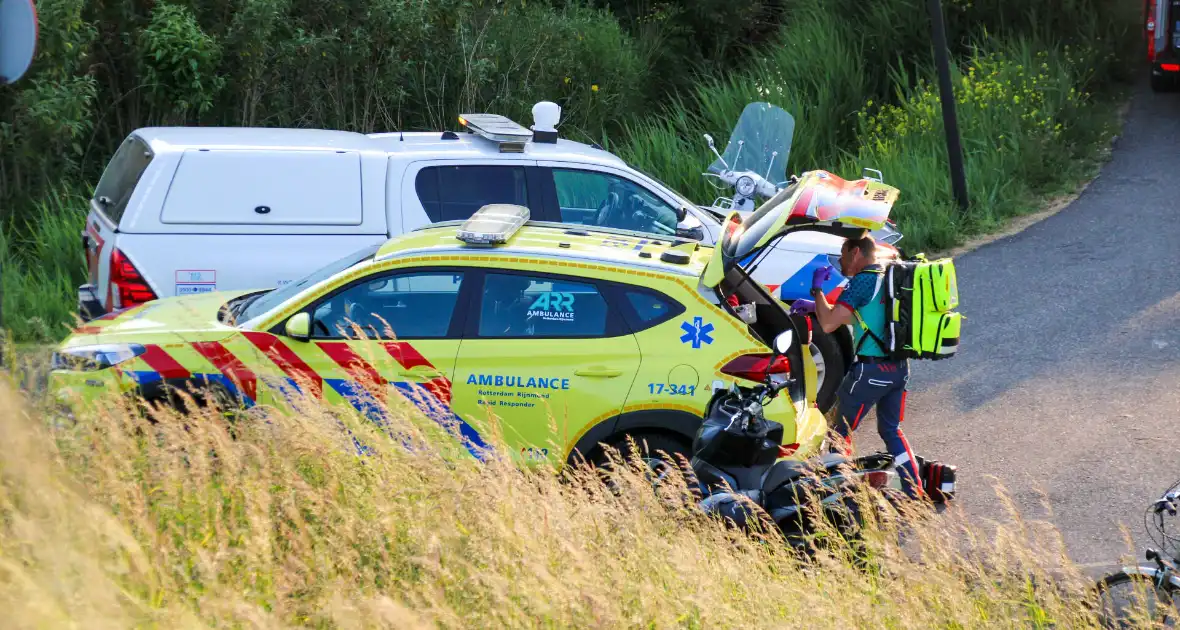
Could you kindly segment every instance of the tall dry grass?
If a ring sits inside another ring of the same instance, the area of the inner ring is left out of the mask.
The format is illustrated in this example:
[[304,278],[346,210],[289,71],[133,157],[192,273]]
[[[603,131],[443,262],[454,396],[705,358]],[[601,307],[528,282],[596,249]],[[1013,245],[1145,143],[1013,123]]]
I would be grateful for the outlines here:
[[[635,473],[619,468],[614,493],[590,474],[522,470],[493,457],[481,464],[448,441],[437,426],[401,404],[391,405],[387,432],[359,419],[308,405],[291,417],[253,415],[231,419],[206,409],[185,417],[165,412],[148,417],[115,400],[95,405],[74,422],[36,409],[8,386],[0,388],[0,597],[6,627],[402,627],[899,628],[1092,627],[1095,622],[1083,604],[1087,581],[1065,561],[1055,533],[1018,520],[980,536],[956,514],[922,516],[903,531],[890,519],[871,528],[858,558],[839,545],[806,564],[776,542],[739,534],[693,512],[672,489],[658,494]],[[353,437],[369,448],[359,456]]]

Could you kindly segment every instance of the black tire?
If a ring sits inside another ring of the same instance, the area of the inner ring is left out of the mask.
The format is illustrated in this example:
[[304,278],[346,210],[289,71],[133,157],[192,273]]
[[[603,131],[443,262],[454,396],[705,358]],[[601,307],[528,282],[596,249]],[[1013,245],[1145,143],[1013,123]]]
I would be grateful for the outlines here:
[[[674,468],[678,468],[684,474],[691,447],[686,441],[666,434],[651,432],[638,432],[630,434],[638,450],[638,457],[646,460],[650,470],[646,474],[653,488],[662,486],[664,481]],[[614,464],[613,457],[621,457],[624,468],[630,466],[634,454],[627,433],[613,439],[608,445],[614,451],[608,456],[604,449],[599,449],[588,462],[603,475],[608,487],[614,492],[618,492],[619,488],[609,476]],[[683,457],[685,464],[679,461],[678,455]],[[686,478],[689,484],[694,483]]]
[[[661,462],[667,457],[671,457],[675,463],[676,454],[683,455],[686,459],[690,458],[690,446],[687,441],[662,433],[638,432],[630,434],[639,450],[639,456],[645,459],[652,460],[652,463]],[[610,445],[617,450],[625,462],[632,457],[632,448],[625,434],[613,440]],[[601,462],[605,460],[605,454],[600,454],[597,460]]]
[[1151,71],[1150,82],[1153,92],[1160,93],[1166,93],[1174,91],[1175,87],[1175,82],[1170,76],[1161,74],[1156,74],[1154,70]]
[[[1165,592],[1156,591],[1152,578],[1138,574],[1128,574],[1124,570],[1102,577],[1096,586],[1098,598],[1098,615],[1103,627],[1108,628],[1141,627],[1145,621],[1155,624],[1161,624],[1165,627],[1175,627],[1180,625],[1180,610],[1176,609],[1180,601],[1180,591],[1170,586],[1165,586]],[[1143,619],[1143,605],[1149,608],[1147,619]],[[1142,600],[1145,595],[1148,601]]]
[[835,335],[823,332],[817,324],[813,324],[812,344],[815,352],[823,356],[824,374],[822,380],[817,383],[816,404],[821,413],[827,414],[836,402],[838,389],[844,377],[847,367],[847,360]]

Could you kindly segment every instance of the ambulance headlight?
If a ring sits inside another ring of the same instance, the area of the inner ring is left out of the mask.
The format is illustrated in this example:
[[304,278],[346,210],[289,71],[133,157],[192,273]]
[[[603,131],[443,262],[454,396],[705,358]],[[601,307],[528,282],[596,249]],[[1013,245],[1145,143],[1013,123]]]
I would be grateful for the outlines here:
[[102,344],[82,346],[63,349],[54,353],[51,362],[52,370],[87,371],[93,371],[105,369],[133,359],[145,353],[145,347],[139,344],[128,343],[126,344]]

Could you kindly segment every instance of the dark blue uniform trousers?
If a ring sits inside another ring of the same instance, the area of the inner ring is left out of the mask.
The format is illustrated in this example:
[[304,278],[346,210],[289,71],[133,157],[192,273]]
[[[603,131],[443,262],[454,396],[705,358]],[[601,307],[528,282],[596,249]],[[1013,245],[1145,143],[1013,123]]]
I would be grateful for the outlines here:
[[905,401],[909,377],[909,365],[907,360],[883,362],[855,362],[847,373],[839,390],[839,418],[834,427],[847,443],[841,447],[850,447],[852,434],[872,408],[876,404],[878,432],[894,460],[904,489],[913,498],[921,491],[916,482],[920,476],[917,462],[901,429],[901,424],[904,419]]

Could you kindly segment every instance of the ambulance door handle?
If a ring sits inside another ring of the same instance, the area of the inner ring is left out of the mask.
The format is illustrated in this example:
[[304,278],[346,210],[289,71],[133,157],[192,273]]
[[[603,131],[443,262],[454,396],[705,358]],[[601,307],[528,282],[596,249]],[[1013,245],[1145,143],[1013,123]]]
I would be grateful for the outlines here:
[[620,370],[616,370],[600,366],[595,366],[588,368],[575,370],[574,374],[578,376],[593,377],[602,377],[611,378],[619,376],[624,373]]

